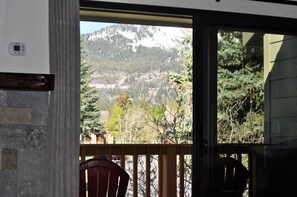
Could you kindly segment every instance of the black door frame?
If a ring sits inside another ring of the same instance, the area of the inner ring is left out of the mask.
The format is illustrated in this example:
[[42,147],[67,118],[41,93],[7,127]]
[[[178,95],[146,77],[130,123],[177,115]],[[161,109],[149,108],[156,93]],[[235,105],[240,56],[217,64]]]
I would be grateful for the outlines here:
[[193,158],[192,181],[193,187],[192,196],[210,197],[214,188],[212,184],[214,177],[213,170],[213,163],[212,159],[215,154],[217,126],[216,127],[217,105],[217,32],[218,28],[226,27],[230,27],[247,30],[249,29],[271,33],[297,34],[297,19],[236,13],[190,9],[156,6],[119,3],[100,2],[96,1],[80,0],[80,7],[84,9],[89,8],[93,10],[117,12],[132,12],[156,14],[175,16],[191,16],[193,20],[192,29],[193,27],[193,120]]
[[[218,46],[217,33],[220,28],[227,28],[248,31],[256,31],[275,34],[297,35],[297,27],[296,29],[297,20],[285,18],[244,14],[227,13],[217,12],[215,13],[211,12],[207,13],[203,12],[195,15],[193,25],[194,33],[194,44],[193,48],[194,54],[193,74],[199,78],[194,81],[194,97],[197,97],[194,103],[194,110],[197,106],[198,111],[194,117],[196,125],[195,128],[198,133],[195,137],[194,144],[194,165],[195,167],[193,177],[200,177],[193,179],[193,183],[198,185],[197,190],[194,186],[193,196],[215,196],[213,193],[215,189],[213,184],[216,177],[214,173],[215,160],[217,153],[217,99],[217,50]],[[194,69],[196,65],[198,69]]]

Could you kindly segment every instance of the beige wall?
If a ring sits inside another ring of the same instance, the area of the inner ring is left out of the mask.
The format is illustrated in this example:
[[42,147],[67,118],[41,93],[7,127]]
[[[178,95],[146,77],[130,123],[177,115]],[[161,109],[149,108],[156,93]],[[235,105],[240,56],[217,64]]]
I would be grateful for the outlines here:
[[269,35],[265,35],[264,40],[264,60],[266,81],[265,82],[265,135],[267,142],[275,143],[297,138],[297,65],[297,36]]

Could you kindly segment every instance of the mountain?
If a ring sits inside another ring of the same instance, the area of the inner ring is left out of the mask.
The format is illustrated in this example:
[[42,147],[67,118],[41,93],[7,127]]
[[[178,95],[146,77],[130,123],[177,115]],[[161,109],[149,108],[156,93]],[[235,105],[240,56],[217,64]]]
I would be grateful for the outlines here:
[[137,47],[141,46],[150,47],[148,48],[157,47],[167,49],[175,48],[180,42],[186,33],[187,34],[189,31],[189,29],[181,28],[170,27],[156,26],[136,25],[122,24],[116,24],[118,25],[109,26],[105,28],[87,35],[89,41],[104,40],[112,43],[118,41],[114,39],[123,39],[119,41],[127,39],[126,41],[127,46],[131,46],[133,51],[137,53]]
[[167,72],[180,72],[183,68],[179,51],[182,46],[182,42],[185,37],[191,34],[191,29],[185,28],[179,28],[155,26],[120,24],[116,24],[102,29],[93,33],[80,35],[84,41],[88,57],[88,63],[92,66],[94,73],[92,85],[98,89],[101,94],[101,106],[109,106],[121,91],[128,91],[131,97],[136,100],[145,98],[151,102],[161,102],[166,100],[173,95],[169,90],[169,86],[165,78]]

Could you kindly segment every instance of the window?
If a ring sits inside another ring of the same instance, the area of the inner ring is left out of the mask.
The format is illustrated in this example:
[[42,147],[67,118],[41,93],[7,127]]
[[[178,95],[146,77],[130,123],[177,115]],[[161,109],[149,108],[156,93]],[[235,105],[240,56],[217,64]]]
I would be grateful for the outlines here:
[[[146,18],[154,21],[154,25],[149,24],[119,23],[114,19],[110,19],[109,23],[97,21],[81,21],[82,63],[81,113],[82,137],[83,142],[104,143],[110,144],[114,143],[127,144],[167,144],[192,143],[192,34],[192,29],[188,27],[164,26],[165,19],[171,23],[175,20],[165,16],[162,22],[162,17],[155,18],[147,15],[138,15],[142,18],[141,23],[145,23]],[[96,11],[92,16],[103,14]],[[156,25],[159,19],[161,25]],[[125,14],[131,18],[133,16]],[[88,12],[87,16],[92,15]]]
[[[117,13],[112,14],[98,11],[88,12],[82,11],[81,32],[82,53],[81,96],[81,121],[82,130],[81,144],[86,145],[90,143],[97,144],[99,154],[101,145],[107,144],[110,159],[123,166],[132,177],[127,191],[129,195],[145,196],[149,195],[154,196],[168,191],[175,192],[167,196],[173,196],[180,191],[186,196],[192,195],[192,126],[193,122],[192,113],[193,108],[192,91],[192,36],[191,19],[168,16],[141,15]],[[159,186],[173,180],[180,186],[174,190]],[[167,158],[171,151],[167,151],[167,147],[173,147],[174,156],[164,162],[162,157]],[[120,154],[115,150],[113,145],[117,145],[122,150]],[[94,30],[88,31],[91,27],[98,28]],[[162,169],[167,175],[161,173]],[[182,155],[179,153],[186,150]],[[166,172],[169,168],[171,173]],[[137,187],[133,186],[136,181]],[[140,147],[138,151],[134,149]],[[160,164],[165,166],[160,168]]]

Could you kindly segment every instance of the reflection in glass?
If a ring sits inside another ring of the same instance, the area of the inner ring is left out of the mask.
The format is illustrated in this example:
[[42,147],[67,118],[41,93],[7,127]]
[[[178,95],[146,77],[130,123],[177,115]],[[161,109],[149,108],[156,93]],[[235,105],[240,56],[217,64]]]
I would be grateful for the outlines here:
[[297,37],[289,35],[265,34],[263,33],[222,30],[218,32],[217,83],[217,137],[219,157],[232,157],[240,161],[249,170],[249,181],[243,196],[292,196],[296,193],[295,184],[297,173],[296,163],[297,149],[297,62]]

